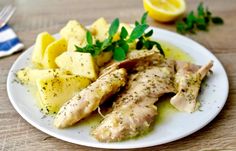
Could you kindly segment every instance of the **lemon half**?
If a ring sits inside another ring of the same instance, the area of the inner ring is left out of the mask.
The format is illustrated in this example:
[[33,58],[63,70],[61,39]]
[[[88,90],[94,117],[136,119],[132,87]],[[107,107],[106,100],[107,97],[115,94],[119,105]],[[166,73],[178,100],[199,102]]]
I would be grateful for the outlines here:
[[186,9],[186,4],[184,0],[143,0],[144,9],[148,12],[149,16],[158,21],[163,22],[169,22],[174,20],[184,13]]

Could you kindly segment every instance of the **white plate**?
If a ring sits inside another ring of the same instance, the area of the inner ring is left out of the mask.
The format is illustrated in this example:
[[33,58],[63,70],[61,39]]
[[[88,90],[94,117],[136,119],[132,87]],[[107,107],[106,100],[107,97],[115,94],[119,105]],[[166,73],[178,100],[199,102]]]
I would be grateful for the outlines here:
[[[210,60],[214,60],[214,65],[212,69],[213,73],[207,80],[206,82],[208,86],[204,88],[199,97],[202,105],[201,108],[202,111],[197,111],[191,114],[179,112],[174,112],[176,113],[165,118],[168,118],[159,124],[155,124],[154,129],[149,134],[139,138],[115,143],[101,143],[97,141],[91,136],[89,134],[91,127],[87,125],[79,125],[75,127],[61,130],[54,128],[52,122],[53,118],[49,116],[42,119],[43,115],[40,111],[35,102],[35,98],[32,97],[31,93],[27,92],[27,88],[14,82],[16,71],[29,65],[33,46],[23,53],[15,62],[10,70],[7,81],[7,90],[11,103],[20,115],[33,126],[46,133],[59,139],[73,143],[92,147],[120,149],[129,148],[136,148],[152,146],[167,143],[187,136],[195,132],[203,127],[213,120],[223,107],[227,99],[228,93],[228,81],[226,73],[222,65],[216,57],[208,50],[199,44],[183,36],[161,29],[152,28],[154,31],[153,39],[166,41],[186,52],[194,59],[197,64],[201,65],[205,64]],[[59,37],[58,33],[55,37]]]

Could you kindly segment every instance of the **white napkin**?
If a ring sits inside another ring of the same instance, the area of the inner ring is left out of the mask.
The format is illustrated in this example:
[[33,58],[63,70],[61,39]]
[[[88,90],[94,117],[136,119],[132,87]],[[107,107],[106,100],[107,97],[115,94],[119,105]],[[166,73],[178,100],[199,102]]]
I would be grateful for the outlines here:
[[0,57],[7,56],[13,54],[15,52],[22,50],[24,46],[20,41],[16,34],[9,25],[6,24],[6,25],[1,28],[0,29]]

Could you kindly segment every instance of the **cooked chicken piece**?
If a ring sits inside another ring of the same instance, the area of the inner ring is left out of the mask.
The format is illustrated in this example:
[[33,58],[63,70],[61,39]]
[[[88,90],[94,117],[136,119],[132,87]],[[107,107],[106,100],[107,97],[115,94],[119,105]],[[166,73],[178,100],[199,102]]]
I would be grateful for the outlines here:
[[81,91],[77,94],[70,100],[63,105],[56,116],[55,120],[54,121],[54,125],[58,128],[64,128],[72,125],[87,116],[92,112],[97,109],[99,105],[103,103],[108,98],[112,95],[119,91],[120,88],[125,85],[126,81],[127,74],[125,69],[121,68],[123,69],[119,69],[115,70],[104,76],[99,78],[93,83],[86,88]]
[[[106,116],[104,121],[94,130],[93,130],[91,134],[98,140],[102,142],[110,142],[119,141],[133,137],[138,135],[148,130],[150,126],[154,120],[157,113],[157,110],[155,105],[153,105],[154,99],[155,98],[151,98],[150,101],[144,102],[146,101],[138,101],[137,103],[131,102],[129,102],[118,110],[118,109],[115,110]],[[150,99],[145,97],[141,99]]]
[[172,97],[170,101],[172,105],[180,111],[183,111],[191,113],[191,112],[195,111],[196,107],[197,107],[196,104],[197,103],[196,98],[197,98],[201,83],[203,79],[207,74],[210,69],[213,65],[213,62],[211,61],[206,65],[200,68],[200,70],[198,66],[188,63],[177,63],[177,71],[175,79],[176,89],[177,87],[178,93],[173,97]]
[[150,66],[143,70],[139,71],[135,74],[131,74],[129,81],[125,89],[118,96],[113,106],[113,111],[105,116],[105,118],[91,133],[96,139],[102,142],[109,142],[118,141],[130,138],[138,135],[148,130],[150,126],[155,119],[157,112],[156,106],[154,104],[158,99],[163,94],[176,91],[173,84],[174,72],[174,62],[170,61],[166,61],[158,66]]
[[113,71],[119,68],[125,68],[128,72],[133,70],[132,69],[138,70],[136,69],[142,70],[148,66],[155,65],[159,64],[164,61],[165,58],[159,53],[157,48],[155,47],[154,46],[152,50],[137,50],[129,52],[126,60],[119,62],[114,62],[114,61],[108,64],[110,66],[108,66],[104,69],[100,71],[100,76],[104,76],[105,75],[112,71]]

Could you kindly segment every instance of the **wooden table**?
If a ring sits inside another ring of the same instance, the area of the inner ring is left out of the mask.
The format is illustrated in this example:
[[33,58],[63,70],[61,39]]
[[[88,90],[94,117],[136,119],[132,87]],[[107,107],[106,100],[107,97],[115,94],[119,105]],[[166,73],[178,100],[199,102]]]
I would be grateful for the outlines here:
[[[216,15],[223,17],[225,22],[224,26],[217,26],[211,27],[209,32],[200,32],[195,35],[187,35],[191,38],[200,43],[213,52],[220,60],[226,69],[230,83],[229,97],[225,106],[219,115],[208,125],[199,131],[183,139],[171,143],[143,149],[146,150],[209,150],[236,150],[236,62],[236,44],[235,40],[236,30],[236,0],[208,0],[203,2],[208,5],[211,11]],[[56,33],[71,19],[76,19],[86,25],[91,23],[97,18],[101,16],[106,18],[110,21],[117,17],[125,22],[132,23],[141,16],[144,11],[141,0],[131,0],[127,1],[113,0],[101,0],[97,1],[91,0],[49,0],[34,1],[20,0],[0,0],[0,8],[9,3],[16,5],[17,9],[16,13],[10,21],[10,24],[17,33],[24,44],[26,49],[33,44],[38,33],[45,31],[52,33]],[[25,121],[15,110],[12,106],[7,95],[6,86],[6,81],[9,69],[16,59],[21,53],[18,53],[11,56],[0,59],[0,149],[3,150],[76,150],[95,150],[95,149],[65,142],[50,136],[38,130]],[[172,24],[159,24],[148,17],[148,22],[153,26],[175,31],[175,26]],[[199,1],[193,0],[188,0],[188,10],[196,9]]]

